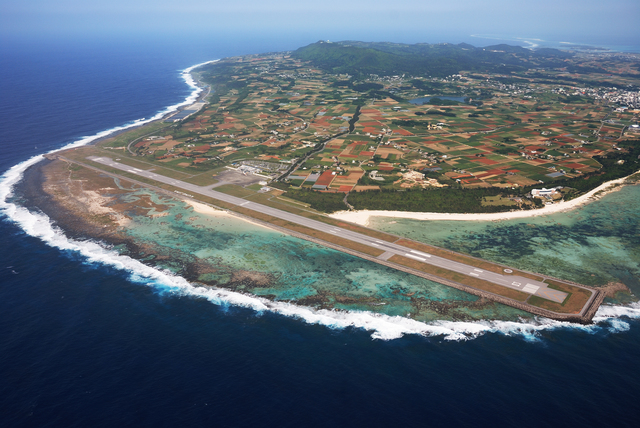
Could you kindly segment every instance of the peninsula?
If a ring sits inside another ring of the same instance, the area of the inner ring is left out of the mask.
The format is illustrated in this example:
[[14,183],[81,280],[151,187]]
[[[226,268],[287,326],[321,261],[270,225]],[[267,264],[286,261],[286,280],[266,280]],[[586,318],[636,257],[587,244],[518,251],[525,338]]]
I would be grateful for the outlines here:
[[[468,45],[410,45],[352,42],[331,43],[319,42],[296,51],[229,58],[197,68],[192,74],[207,89],[197,102],[174,115],[88,146],[51,154],[41,184],[51,203],[78,219],[78,230],[96,238],[117,234],[131,216],[153,207],[151,215],[162,215],[161,204],[146,198],[143,205],[115,203],[119,195],[141,188],[195,204],[205,204],[278,231],[316,243],[530,313],[560,320],[589,322],[607,294],[607,290],[513,268],[364,227],[349,216],[360,210],[444,213],[505,213],[532,214],[542,207],[559,207],[607,182],[628,176],[640,169],[638,113],[639,58],[626,54],[580,53],[543,49],[536,51],[506,45],[478,48]],[[256,273],[247,276],[254,281],[270,281]],[[200,271],[211,270],[198,261]],[[74,179],[85,183],[75,188]],[[347,210],[345,214],[324,215]]]

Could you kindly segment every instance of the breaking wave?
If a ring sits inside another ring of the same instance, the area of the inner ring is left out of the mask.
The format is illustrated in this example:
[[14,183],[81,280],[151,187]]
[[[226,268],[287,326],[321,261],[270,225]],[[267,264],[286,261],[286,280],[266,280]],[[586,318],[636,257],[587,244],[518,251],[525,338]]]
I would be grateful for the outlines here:
[[[621,318],[640,319],[640,303],[624,306],[603,305],[598,311],[593,324],[588,326],[539,318],[533,320],[511,321],[477,321],[473,322],[441,321],[426,323],[398,316],[391,316],[363,311],[351,311],[316,309],[283,302],[276,302],[263,298],[218,288],[200,286],[170,272],[150,267],[139,261],[102,246],[97,242],[73,240],[67,237],[61,229],[55,226],[45,214],[30,211],[11,201],[14,185],[20,181],[26,169],[42,160],[44,155],[38,155],[10,168],[0,179],[0,211],[29,235],[40,239],[50,246],[63,250],[75,252],[83,256],[87,262],[110,266],[129,273],[132,281],[155,288],[158,292],[192,296],[205,299],[217,305],[224,306],[230,305],[252,309],[258,313],[270,312],[298,319],[310,324],[318,324],[337,329],[353,327],[370,331],[374,339],[389,340],[399,338],[409,333],[429,337],[441,337],[445,340],[461,341],[473,339],[488,333],[499,333],[510,336],[518,336],[530,341],[539,340],[540,332],[562,328],[578,329],[591,333],[600,331],[619,332],[629,330],[630,324]],[[68,148],[82,146],[112,133],[140,125],[158,119],[182,106],[193,103],[201,92],[189,72],[205,62],[188,68],[182,72],[182,78],[195,90],[183,102],[169,107],[149,119],[142,119],[79,140],[64,147]]]

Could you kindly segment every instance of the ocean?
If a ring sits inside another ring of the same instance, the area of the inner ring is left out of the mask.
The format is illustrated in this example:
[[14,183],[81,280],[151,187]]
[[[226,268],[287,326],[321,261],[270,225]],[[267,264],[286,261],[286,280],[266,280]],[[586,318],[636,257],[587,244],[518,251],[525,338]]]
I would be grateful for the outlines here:
[[[456,426],[472,425],[553,426],[637,426],[640,379],[636,360],[640,352],[639,305],[610,305],[600,311],[594,326],[571,325],[542,320],[417,322],[401,317],[356,312],[323,312],[236,294],[203,290],[166,271],[154,270],[95,242],[70,239],[41,214],[24,210],[10,195],[11,187],[34,156],[72,144],[81,144],[107,131],[145,121],[195,95],[182,72],[192,65],[230,55],[283,49],[282,43],[266,50],[264,41],[232,46],[200,43],[158,45],[114,40],[90,43],[2,45],[0,75],[0,166],[1,232],[0,261],[0,420],[3,426],[72,427],[99,426]],[[537,250],[547,261],[559,259],[553,236],[584,249],[572,252],[573,260],[552,267],[574,266],[571,274],[577,276],[598,259],[596,274],[637,283],[637,261],[640,248],[635,220],[623,210],[614,226],[619,237],[608,229],[612,224],[590,223],[591,230],[576,220],[564,220],[565,229],[546,229],[534,252],[514,246],[512,252],[534,261]],[[509,253],[515,244],[504,236],[526,230],[524,225],[486,230],[471,224],[434,237],[439,243],[489,256]],[[632,214],[640,203],[633,190],[613,193],[601,210],[594,204],[588,215],[601,217],[606,207],[619,202]],[[626,259],[608,268],[597,247],[621,245],[608,252]],[[490,246],[477,244],[468,234],[501,233]],[[575,238],[587,230],[591,238],[585,245]],[[396,234],[407,224],[394,225]]]

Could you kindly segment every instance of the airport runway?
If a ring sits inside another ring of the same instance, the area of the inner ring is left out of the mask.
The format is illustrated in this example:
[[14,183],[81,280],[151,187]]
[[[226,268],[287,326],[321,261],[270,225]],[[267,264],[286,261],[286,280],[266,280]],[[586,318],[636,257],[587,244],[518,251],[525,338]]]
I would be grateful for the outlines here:
[[561,303],[567,298],[567,293],[549,288],[547,284],[516,275],[504,275],[479,269],[468,265],[441,257],[414,250],[397,244],[384,241],[356,232],[334,226],[298,215],[216,191],[211,189],[217,185],[199,186],[120,163],[106,157],[98,157],[92,156],[88,159],[114,168],[177,187],[183,190],[186,196],[203,195],[235,205],[250,209],[316,230],[327,233],[365,245],[385,251],[379,258],[385,260],[395,254],[413,259],[428,264],[473,277],[479,278],[496,284]]

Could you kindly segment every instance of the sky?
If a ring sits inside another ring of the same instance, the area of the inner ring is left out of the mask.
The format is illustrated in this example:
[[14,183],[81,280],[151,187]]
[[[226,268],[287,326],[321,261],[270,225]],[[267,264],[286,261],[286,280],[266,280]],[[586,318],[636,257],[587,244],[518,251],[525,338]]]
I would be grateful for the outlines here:
[[582,43],[638,44],[640,32],[637,22],[640,17],[640,0],[498,0],[318,0],[314,1],[294,0],[225,0],[0,0],[0,36],[6,40],[23,38],[62,39],[66,37],[235,37],[271,39],[295,43],[322,40],[348,40],[414,42],[473,42],[472,35],[489,35],[549,39]]

